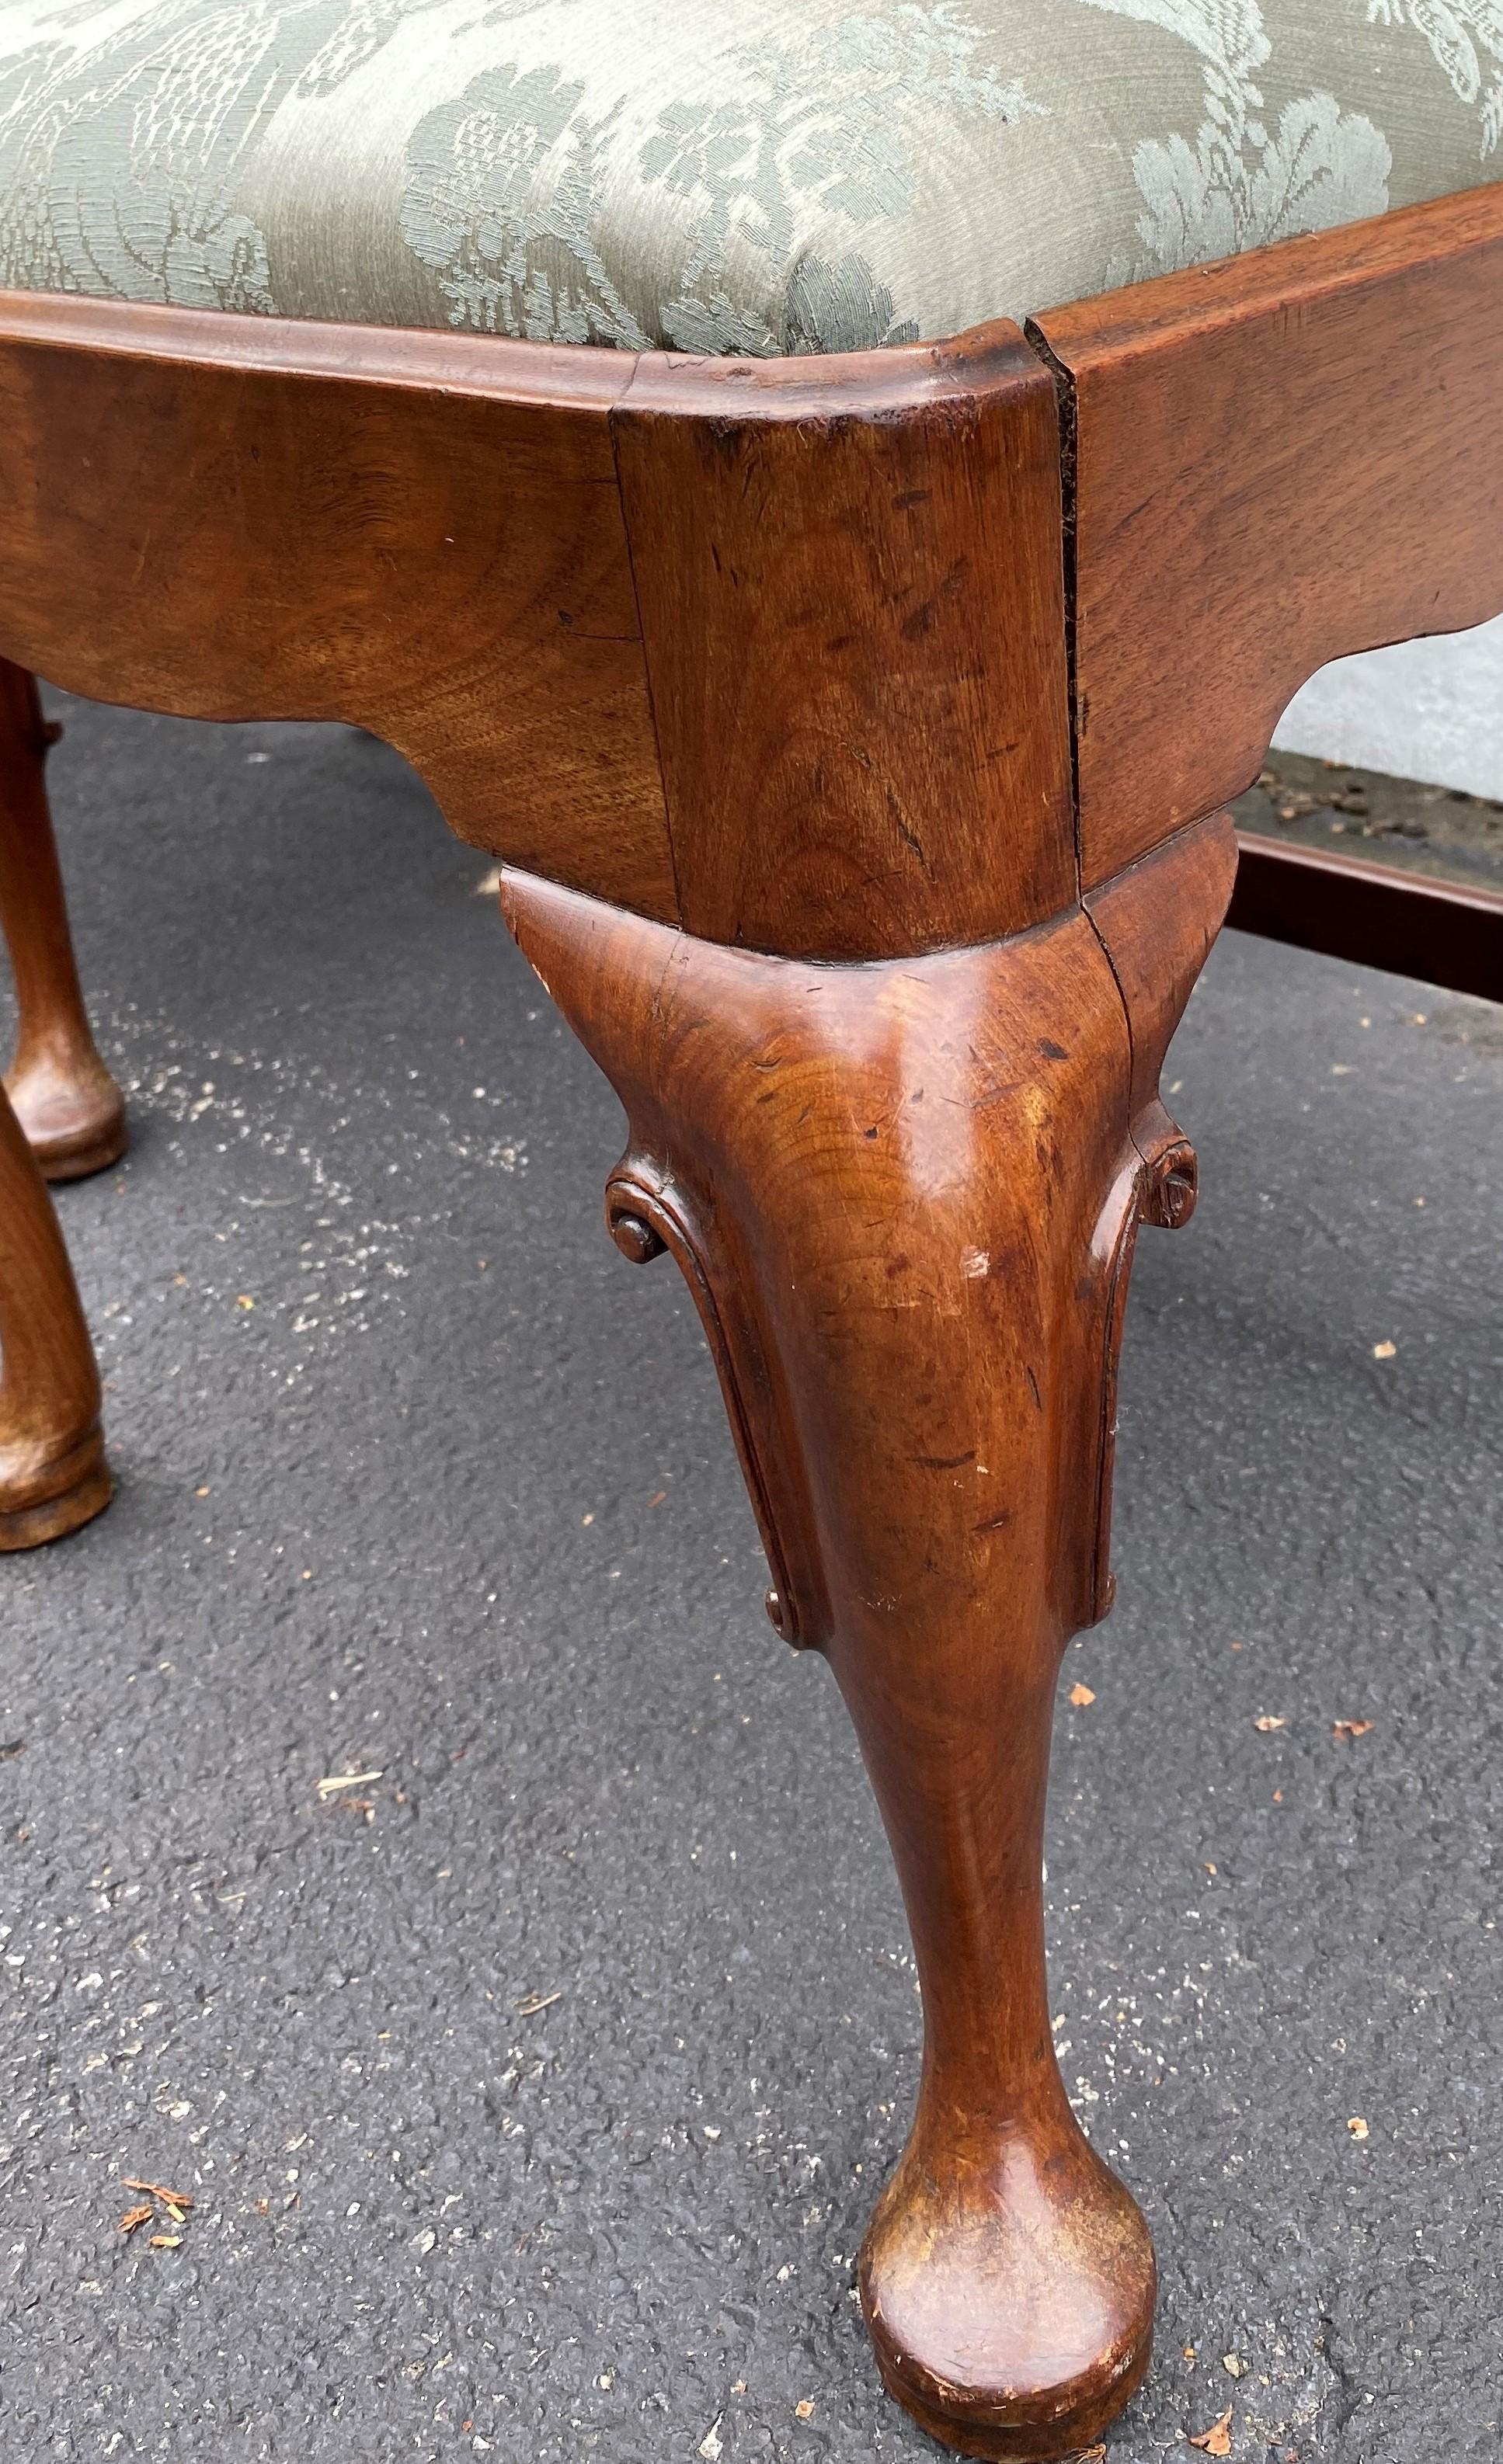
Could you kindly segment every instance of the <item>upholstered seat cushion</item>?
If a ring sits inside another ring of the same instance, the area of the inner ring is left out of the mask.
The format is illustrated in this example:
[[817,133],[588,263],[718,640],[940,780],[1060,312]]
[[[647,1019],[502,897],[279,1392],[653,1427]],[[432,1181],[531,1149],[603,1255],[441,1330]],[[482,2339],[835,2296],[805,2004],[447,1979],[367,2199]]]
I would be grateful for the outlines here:
[[460,326],[543,339],[759,354],[837,350],[949,333],[993,314],[1020,315],[1160,272],[1481,183],[1503,165],[1503,7],[1498,0],[0,0],[0,284],[388,324]]

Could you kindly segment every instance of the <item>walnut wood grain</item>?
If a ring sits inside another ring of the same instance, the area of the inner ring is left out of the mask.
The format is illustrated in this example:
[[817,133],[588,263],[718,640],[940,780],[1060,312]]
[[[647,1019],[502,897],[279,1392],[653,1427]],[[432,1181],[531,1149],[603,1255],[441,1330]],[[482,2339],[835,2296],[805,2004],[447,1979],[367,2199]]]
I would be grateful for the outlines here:
[[117,1161],[127,1144],[123,1098],[96,1048],[78,980],[44,781],[45,757],[61,730],[45,722],[33,676],[0,658],[0,926],[11,958],[18,1008],[17,1048],[4,1084],[17,1118],[46,1178],[61,1181],[83,1177]]
[[1072,425],[1075,700],[1081,850],[1087,886],[1108,877],[1183,823],[1226,803],[1254,778],[1277,721],[1298,685],[1329,659],[1379,644],[1474,625],[1503,608],[1503,186],[1493,186],[1174,275],[1042,316],[1031,329],[1062,373]]
[[4,1090],[0,1088],[0,1551],[24,1550],[61,1536],[96,1516],[110,1500],[111,1486],[99,1428],[100,1383],[71,1267],[47,1187]]
[[1152,2247],[1136,2206],[1079,2134],[1053,2060],[1044,1964],[1040,1871],[1050,1729],[1059,1659],[1069,1633],[1103,1612],[1113,1383],[1132,1237],[1140,1214],[1162,1219],[1162,1173],[1189,1153],[1157,1103],[1157,1065],[1230,889],[1230,830],[1219,821],[1166,848],[1100,903],[993,944],[897,960],[829,966],[741,952],[619,913],[533,877],[503,875],[503,907],[525,955],[626,1105],[630,1144],[608,1184],[608,1219],[639,1259],[666,1244],[683,1265],[710,1331],[789,1639],[828,1654],[855,1723],[903,1881],[924,1997],[927,2052],[911,2145],[874,2213],[862,2262],[862,2295],[886,2383],[933,2434],[978,2456],[1056,2456],[1089,2443],[1126,2400],[1147,2363],[1154,2296]]
[[792,363],[705,362],[28,297],[0,297],[0,646],[78,691],[191,715],[343,717],[381,733],[415,762],[457,834],[518,864],[706,935],[804,954],[852,955],[967,942],[1057,913],[1073,891],[1053,385],[1013,327],[987,328],[955,344]]
[[946,345],[830,359],[700,362],[646,354],[612,412],[684,924],[699,936],[798,956],[865,957],[995,938],[1060,912],[1074,891],[1064,635],[1058,429],[1053,385],[1016,328],[1002,323]]
[[[1096,2437],[1146,2365],[1154,2267],[1142,2218],[1076,2130],[1050,2050],[1038,1873],[1051,1701],[1064,1638],[1106,1608],[1116,1357],[1138,1221],[1183,1222],[1195,1200],[1195,1157],[1158,1102],[1158,1068],[1230,884],[1230,831],[1214,810],[1250,774],[1288,694],[1322,660],[1368,642],[1482,617],[1503,601],[1496,321],[1503,192],[1483,193],[1042,319],[1035,359],[1002,326],[941,346],[769,367],[33,298],[0,300],[0,650],[86,693],[193,715],[353,719],[409,755],[459,835],[505,857],[513,929],[627,1103],[632,1141],[608,1183],[611,1230],[630,1256],[673,1252],[696,1292],[769,1551],[779,1627],[829,1658],[857,1727],[903,1881],[925,1997],[926,2057],[913,2138],[868,2233],[861,2286],[884,2377],[914,2416],[954,2447],[991,2457],[1057,2456]],[[93,1362],[47,1196],[8,1106],[0,1113],[0,1540],[18,1547],[95,1511],[106,1497]]]
[[457,835],[658,916],[677,913],[658,769],[607,410],[632,372],[630,358],[486,340],[14,295],[0,297],[0,650],[59,683],[99,697],[195,716],[339,718],[369,727],[413,760]]

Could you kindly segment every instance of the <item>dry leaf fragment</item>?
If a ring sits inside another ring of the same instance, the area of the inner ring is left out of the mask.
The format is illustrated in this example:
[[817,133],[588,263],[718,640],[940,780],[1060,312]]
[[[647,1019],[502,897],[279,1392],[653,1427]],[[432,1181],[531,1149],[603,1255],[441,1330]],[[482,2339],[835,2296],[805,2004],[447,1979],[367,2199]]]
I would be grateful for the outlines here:
[[1227,2457],[1231,2452],[1230,2425],[1232,2418],[1232,2408],[1228,2406],[1225,2411],[1208,2430],[1201,2433],[1188,2435],[1188,2444],[1217,2458]]
[[796,2417],[802,2420],[807,2420],[812,2417],[815,2410],[815,2402],[810,2399],[802,2399],[796,2404],[795,2409]]
[[564,1989],[559,1989],[546,1995],[531,1994],[516,2005],[518,2014],[524,2016],[535,2015],[562,1999]]
[[1357,1739],[1371,1731],[1375,1724],[1371,1719],[1357,1720],[1341,1719],[1333,1723],[1333,1738],[1346,1740]]
[[1265,1715],[1258,1716],[1254,1723],[1255,1729],[1263,1733],[1269,1733],[1287,1727],[1287,1719],[1282,1716]]
[[1369,2124],[1363,2117],[1355,2116],[1348,2119],[1347,2127],[1354,2141],[1365,2141],[1369,2135]]
[[182,2234],[168,2234],[160,2233],[149,2236],[149,2247],[157,2249],[176,2249],[181,2247],[183,2238]]
[[1096,1698],[1093,1690],[1081,1683],[1077,1683],[1072,1689],[1069,1699],[1072,1705],[1077,1707],[1084,1707],[1094,1703]]
[[1372,1349],[1374,1358],[1381,1360],[1391,1359],[1396,1355],[1397,1346],[1390,1340],[1384,1340],[1374,1345]]
[[182,2193],[157,2183],[133,2177],[122,2177],[122,2187],[144,2193],[171,2209],[182,2211],[191,2210],[195,2203],[192,2194]]
[[254,1309],[255,1304],[253,1296],[246,1294],[237,1295],[236,1305],[240,1309],[248,1311]]
[[127,2235],[135,2232],[142,2225],[151,2220],[154,2213],[153,2206],[148,2202],[131,2208],[121,2219],[119,2230]]

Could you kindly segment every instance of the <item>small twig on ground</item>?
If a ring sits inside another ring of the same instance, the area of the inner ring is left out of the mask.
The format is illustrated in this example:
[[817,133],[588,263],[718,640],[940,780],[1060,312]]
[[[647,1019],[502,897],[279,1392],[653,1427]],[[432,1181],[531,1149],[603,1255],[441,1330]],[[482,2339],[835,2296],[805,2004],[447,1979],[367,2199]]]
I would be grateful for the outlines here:
[[351,1773],[328,1775],[319,1780],[317,1787],[320,1799],[325,1799],[341,1791],[380,1780],[385,1775],[379,1769]]

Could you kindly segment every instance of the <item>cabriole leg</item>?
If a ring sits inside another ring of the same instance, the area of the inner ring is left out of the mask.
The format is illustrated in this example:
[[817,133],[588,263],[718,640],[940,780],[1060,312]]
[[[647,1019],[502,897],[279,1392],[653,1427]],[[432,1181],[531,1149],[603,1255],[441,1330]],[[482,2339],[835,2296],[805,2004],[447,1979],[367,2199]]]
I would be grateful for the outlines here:
[[46,1177],[59,1181],[85,1177],[117,1161],[126,1143],[123,1098],[95,1047],[80,990],[44,781],[45,756],[57,732],[43,720],[34,680],[26,671],[0,659],[0,925],[10,951],[17,994],[19,1029],[14,1058],[5,1083],[16,1115]]
[[108,1503],[112,1490],[99,1427],[100,1386],[93,1351],[64,1243],[48,1191],[11,1105],[0,1089],[0,1551],[23,1550],[64,1535],[96,1516]]
[[1139,2211],[1078,2129],[1053,2059],[1044,1957],[1041,1860],[1052,1697],[1067,1637],[1104,1612],[1115,1359],[1137,1222],[1183,1221],[1194,1199],[1194,1158],[1157,1103],[1158,1064],[1230,889],[1227,833],[1216,824],[1054,923],[991,947],[880,963],[820,967],[707,944],[531,879],[509,876],[502,896],[521,947],[627,1104],[632,1141],[608,1190],[608,1220],[629,1256],[671,1248],[687,1271],[712,1341],[774,1572],[773,1615],[789,1639],[826,1651],[854,1720],[902,1881],[920,1976],[927,2035],[918,2106],[908,2148],[873,2216],[860,2265],[861,2295],[887,2386],[934,2435],[979,2456],[1047,2458],[1088,2445],[1127,2399],[1147,2365],[1155,2293],[1154,2255]]

